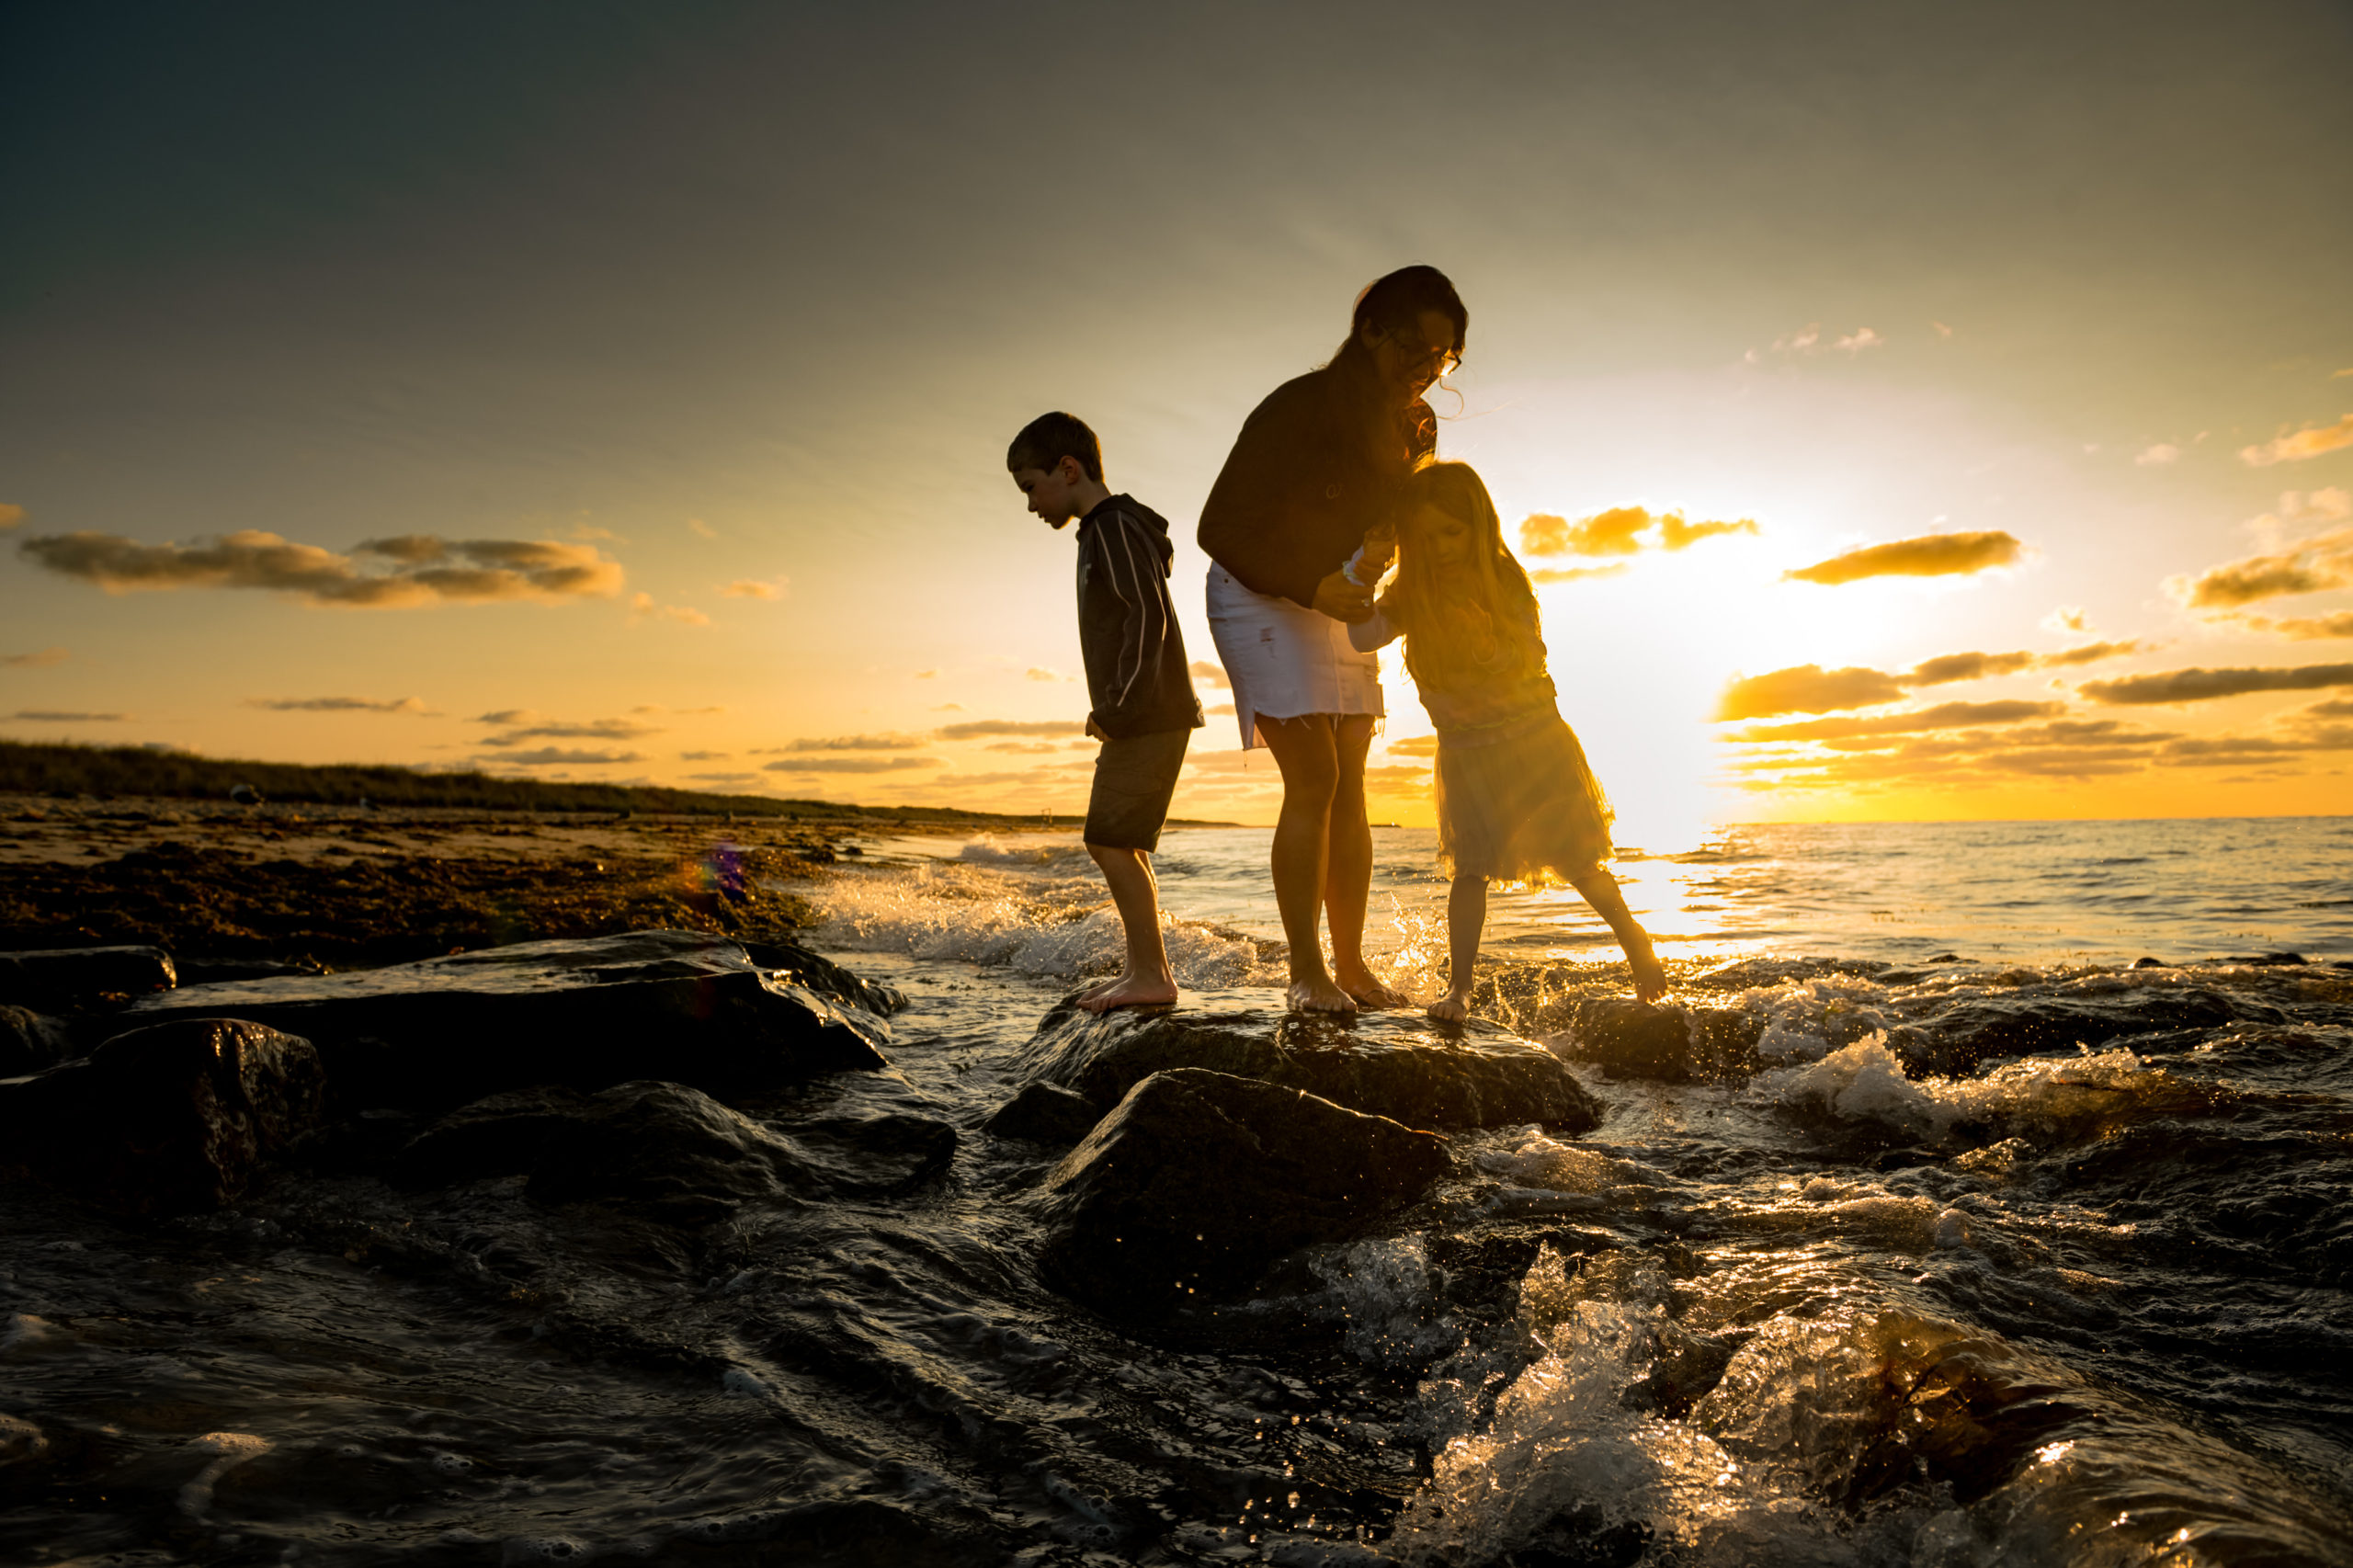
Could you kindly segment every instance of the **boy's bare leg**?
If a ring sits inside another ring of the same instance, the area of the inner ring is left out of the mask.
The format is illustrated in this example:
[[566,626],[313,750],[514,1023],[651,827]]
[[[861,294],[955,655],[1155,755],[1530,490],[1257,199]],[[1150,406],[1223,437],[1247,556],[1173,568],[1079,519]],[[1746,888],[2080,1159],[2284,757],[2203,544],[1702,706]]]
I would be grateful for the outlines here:
[[1362,954],[1362,938],[1368,906],[1372,849],[1364,790],[1364,767],[1374,723],[1372,714],[1352,714],[1335,718],[1336,774],[1327,831],[1327,849],[1323,891],[1325,915],[1332,940],[1334,980],[1360,1007],[1378,1009],[1410,1006],[1410,997],[1382,983],[1371,971]]
[[1449,988],[1447,996],[1427,1008],[1428,1017],[1446,1021],[1461,1021],[1467,1017],[1486,908],[1487,884],[1485,877],[1457,875],[1450,883],[1448,908],[1449,960]]
[[1339,767],[1332,717],[1313,714],[1282,719],[1259,718],[1256,722],[1283,775],[1284,794],[1273,842],[1272,872],[1277,903],[1289,948],[1290,985],[1286,1004],[1291,1010],[1354,1012],[1357,1004],[1336,983],[1324,964],[1318,937],[1323,890],[1327,881],[1330,821]]
[[1077,1006],[1097,1014],[1119,1007],[1171,1004],[1177,1000],[1177,990],[1161,931],[1155,883],[1147,851],[1090,843],[1086,847],[1103,873],[1122,923],[1125,937],[1124,967],[1120,978],[1080,995]]
[[1605,919],[1620,943],[1631,970],[1638,1001],[1651,1003],[1665,994],[1670,985],[1648,935],[1630,913],[1615,878],[1603,866],[1597,865],[1571,879],[1582,896]]

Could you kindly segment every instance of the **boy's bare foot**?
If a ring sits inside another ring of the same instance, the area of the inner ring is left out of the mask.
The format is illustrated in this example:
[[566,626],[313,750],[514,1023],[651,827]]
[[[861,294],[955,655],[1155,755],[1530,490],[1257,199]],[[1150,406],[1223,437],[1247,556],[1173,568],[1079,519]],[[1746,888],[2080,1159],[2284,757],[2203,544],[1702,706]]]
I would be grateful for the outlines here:
[[1628,956],[1638,1000],[1646,1004],[1654,1002],[1667,993],[1670,988],[1669,981],[1654,953],[1646,949]]
[[1351,1014],[1358,1010],[1358,1003],[1327,976],[1295,982],[1287,989],[1286,1006],[1292,1011]]
[[1451,994],[1430,1005],[1426,1010],[1427,1016],[1438,1021],[1457,1022],[1465,1021],[1469,1016],[1468,998],[1461,994]]
[[1173,981],[1151,977],[1134,977],[1123,975],[1112,983],[1091,991],[1078,999],[1077,1006],[1097,1015],[1118,1008],[1172,1005],[1178,999],[1177,988]]

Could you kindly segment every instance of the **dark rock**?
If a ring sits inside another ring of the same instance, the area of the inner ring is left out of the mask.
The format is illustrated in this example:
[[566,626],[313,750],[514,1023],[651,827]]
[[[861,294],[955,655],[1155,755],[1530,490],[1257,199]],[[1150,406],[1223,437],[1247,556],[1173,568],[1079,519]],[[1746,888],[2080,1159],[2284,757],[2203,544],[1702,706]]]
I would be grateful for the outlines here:
[[887,1066],[888,1023],[761,969],[733,942],[692,933],[655,930],[605,937],[516,944],[366,971],[188,987],[134,1006],[131,1017],[232,1013],[303,1034],[319,1046],[342,1105],[440,1109],[507,1090],[546,1083],[589,1090],[654,1076],[722,1094],[740,1093],[832,1072]]
[[1274,1258],[1308,1243],[1340,1238],[1410,1200],[1450,1165],[1445,1139],[1380,1117],[1365,1116],[1299,1089],[1188,1067],[1154,1074],[1136,1085],[1046,1178],[1040,1199],[1048,1224],[1042,1260],[1049,1281],[1074,1297],[1122,1314],[1156,1314],[1202,1292],[1223,1293],[1246,1288]]
[[2143,956],[2135,961],[2131,967],[2135,970],[2167,967],[2162,960],[2151,956]]
[[0,1001],[29,1006],[74,1006],[110,994],[141,994],[174,986],[177,981],[171,958],[160,949],[142,946],[110,946],[0,952]]
[[0,1005],[0,1078],[37,1072],[64,1060],[74,1052],[68,1028],[63,1021],[45,1017],[20,1006]]
[[1549,1051],[1485,1022],[1449,1027],[1404,1012],[1364,1013],[1347,1019],[1265,1011],[1089,1014],[1066,1004],[1050,1012],[1011,1064],[1024,1078],[1073,1089],[1104,1111],[1154,1072],[1196,1067],[1300,1089],[1357,1111],[1422,1128],[1474,1128],[1538,1122],[1576,1132],[1599,1124],[1599,1108],[1565,1065]]
[[986,1131],[998,1137],[1068,1146],[1084,1139],[1100,1118],[1101,1108],[1086,1096],[1059,1085],[1040,1081],[1026,1085],[985,1121]]
[[2256,955],[2234,956],[2207,960],[2211,963],[2238,966],[2269,967],[2281,966],[2305,966],[2308,961],[2304,956],[2292,952],[2276,951]]
[[897,1013],[907,1006],[904,994],[893,987],[866,980],[821,955],[795,944],[745,941],[740,945],[754,964],[844,1005],[882,1016]]
[[224,959],[210,960],[182,957],[176,961],[180,983],[190,986],[225,982],[264,979],[290,975],[318,975],[326,972],[324,965],[311,960],[278,960]]
[[683,1085],[644,1081],[616,1085],[593,1096],[553,1085],[496,1095],[453,1111],[419,1134],[392,1164],[392,1179],[410,1187],[434,1187],[515,1175],[528,1176],[530,1195],[547,1203],[597,1198],[664,1203],[725,1204],[757,1199],[890,1196],[938,1176],[953,1157],[957,1135],[947,1123],[903,1113],[819,1119],[783,1129],[752,1119]]
[[177,1213],[219,1209],[242,1196],[265,1163],[281,1155],[319,1124],[324,1093],[320,1057],[308,1041],[247,1020],[208,1018],[176,1021],[116,1036],[85,1059],[0,1085],[0,1158],[41,1180],[105,1207],[138,1213]]
[[1886,962],[1868,960],[1761,957],[1735,960],[1679,983],[1688,987],[1733,991],[1770,987],[1792,981],[1803,981],[1834,974],[1871,980],[1895,966]]
[[1584,1001],[1577,1006],[1560,1049],[1574,1059],[1595,1063],[1608,1076],[1678,1083],[1745,1078],[1757,1069],[1755,1048],[1764,1030],[1764,1017],[1743,1009],[1699,1008],[1608,998]]
[[1927,964],[1932,965],[1949,963],[1958,963],[1970,961],[1952,952],[1946,952],[1932,957],[1921,961]]
[[2249,997],[2204,987],[2142,986],[2102,994],[2068,995],[2021,994],[1961,1002],[1888,1034],[1888,1043],[1912,1077],[1973,1074],[1984,1062],[2028,1055],[2071,1051],[2079,1045],[2096,1047],[2115,1039],[2188,1028],[2209,1030],[2234,1022],[2279,1024],[2288,1021],[2279,1009]]

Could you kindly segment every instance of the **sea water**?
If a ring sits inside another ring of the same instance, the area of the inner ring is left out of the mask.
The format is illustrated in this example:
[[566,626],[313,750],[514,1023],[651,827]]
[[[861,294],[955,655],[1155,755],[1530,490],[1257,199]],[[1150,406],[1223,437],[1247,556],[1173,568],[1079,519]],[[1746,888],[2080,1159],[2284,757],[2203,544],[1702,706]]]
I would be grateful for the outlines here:
[[[980,1123],[1017,1087],[1004,1064],[1055,998],[1117,964],[1119,929],[1074,838],[870,839],[807,895],[829,912],[816,945],[908,993],[885,1074],[843,1074],[745,1108],[770,1119],[905,1110],[953,1122],[961,1144],[947,1177],[906,1198],[751,1210],[684,1246],[592,1214],[536,1210],[506,1183],[422,1197],[324,1172],[291,1176],[229,1215],[124,1227],[17,1194],[0,1260],[0,1561],[14,1562],[892,1562],[1430,1564],[2353,1563],[2353,820],[2223,822],[1737,827],[1688,853],[1630,854],[1614,867],[1687,995],[1757,1015],[1765,1071],[1741,1081],[1671,1084],[1579,1071],[1607,1115],[1580,1138],[1525,1126],[1456,1136],[1457,1175],[1374,1233],[1289,1259],[1254,1294],[1146,1331],[1074,1307],[1038,1283],[1028,1193],[1055,1152],[992,1139]],[[1196,1006],[1272,1006],[1283,974],[1261,830],[1172,831],[1157,857],[1174,960]],[[1489,1008],[1573,1058],[1574,1004],[1628,989],[1608,933],[1565,889],[1518,888],[1493,902]],[[1382,972],[1426,995],[1442,976],[1443,896],[1427,833],[1379,831],[1371,931]],[[2109,1022],[1949,1079],[1905,1074],[1902,1035],[2043,1013]]]

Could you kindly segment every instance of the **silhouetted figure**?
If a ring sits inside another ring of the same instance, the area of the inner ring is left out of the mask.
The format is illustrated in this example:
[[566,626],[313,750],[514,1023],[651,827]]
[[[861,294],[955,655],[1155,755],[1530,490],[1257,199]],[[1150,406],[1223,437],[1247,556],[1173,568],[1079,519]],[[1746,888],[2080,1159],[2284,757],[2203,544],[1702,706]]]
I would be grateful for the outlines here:
[[[1358,298],[1348,337],[1327,366],[1279,386],[1247,419],[1202,510],[1198,540],[1212,560],[1207,587],[1210,624],[1233,688],[1244,748],[1262,744],[1274,753],[1285,788],[1272,850],[1272,877],[1290,955],[1289,1006],[1326,1012],[1405,1006],[1410,999],[1379,982],[1365,963],[1361,943],[1372,856],[1362,776],[1374,722],[1384,714],[1376,657],[1350,646],[1344,624],[1370,614],[1372,579],[1350,575],[1347,563],[1389,513],[1404,479],[1436,452],[1436,419],[1421,394],[1460,359],[1467,336],[1467,312],[1449,279],[1436,268],[1415,266],[1383,276]],[[1328,921],[1334,960],[1327,971],[1319,941],[1319,913]]]
[[[1439,462],[1409,478],[1401,496],[1398,578],[1370,618],[1349,629],[1353,644],[1368,653],[1403,635],[1406,664],[1437,732],[1436,790],[1440,858],[1452,876],[1449,903],[1449,994],[1428,1009],[1433,1017],[1460,1020],[1467,1014],[1490,880],[1524,881],[1553,874],[1573,884],[1610,926],[1627,955],[1640,1000],[1654,1001],[1668,986],[1647,934],[1633,918],[1604,862],[1610,853],[1610,808],[1574,732],[1559,714],[1532,585],[1504,541],[1498,515],[1479,475],[1466,464]],[[1368,562],[1376,578],[1386,553]]]

